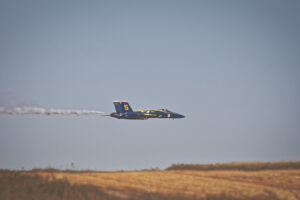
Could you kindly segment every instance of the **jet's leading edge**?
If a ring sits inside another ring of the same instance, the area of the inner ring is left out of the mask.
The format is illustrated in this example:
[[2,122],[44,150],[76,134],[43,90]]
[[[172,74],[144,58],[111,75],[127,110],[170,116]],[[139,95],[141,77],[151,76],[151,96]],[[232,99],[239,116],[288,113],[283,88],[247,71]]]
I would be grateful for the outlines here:
[[182,115],[177,113],[172,112],[166,109],[150,110],[135,110],[134,112],[128,103],[128,101],[113,101],[116,111],[116,112],[111,113],[110,116],[119,119],[127,119],[138,120],[142,120],[150,118],[170,118],[175,119],[179,118],[183,118],[186,117]]

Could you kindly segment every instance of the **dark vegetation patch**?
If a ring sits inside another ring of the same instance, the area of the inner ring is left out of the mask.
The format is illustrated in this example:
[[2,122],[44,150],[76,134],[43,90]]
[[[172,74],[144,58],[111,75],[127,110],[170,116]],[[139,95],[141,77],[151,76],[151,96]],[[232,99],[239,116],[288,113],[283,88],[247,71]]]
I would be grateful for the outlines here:
[[101,200],[105,199],[110,200],[119,200],[105,193],[101,188],[89,185],[70,184],[66,179],[55,179],[55,177],[46,177],[25,175],[20,172],[8,171],[4,171],[0,170],[0,200],[15,200],[19,199],[28,200],[26,199],[35,200],[60,200],[75,199],[81,200],[90,199]]
[[288,161],[286,162],[238,162],[226,163],[206,164],[174,164],[167,168],[166,170],[204,170],[202,171],[209,170],[230,170],[251,171],[272,170],[277,170],[296,169],[300,169],[300,161]]

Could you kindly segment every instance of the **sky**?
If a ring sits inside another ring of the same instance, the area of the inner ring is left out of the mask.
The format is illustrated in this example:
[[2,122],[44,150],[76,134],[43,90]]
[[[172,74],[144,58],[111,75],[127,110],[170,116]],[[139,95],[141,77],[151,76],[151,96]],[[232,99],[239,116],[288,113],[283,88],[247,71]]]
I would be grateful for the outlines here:
[[82,116],[34,115],[0,115],[0,168],[13,169],[26,169],[52,167],[63,169],[67,168],[101,170],[129,170],[158,168],[163,169],[175,163],[212,163],[219,162],[300,160],[300,2],[295,0],[214,1],[131,1],[42,1],[0,0],[0,105],[5,107],[22,106],[33,106],[46,108],[99,110],[107,113],[114,112],[113,100],[128,100],[133,109],[153,109],[166,108],[184,115],[184,119],[119,120],[114,118],[95,115]]

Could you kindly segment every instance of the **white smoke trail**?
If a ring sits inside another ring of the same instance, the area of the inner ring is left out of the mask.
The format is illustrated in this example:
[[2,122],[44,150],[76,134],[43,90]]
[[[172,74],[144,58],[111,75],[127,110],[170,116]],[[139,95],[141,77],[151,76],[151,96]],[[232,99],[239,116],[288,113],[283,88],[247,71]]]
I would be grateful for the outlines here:
[[79,110],[59,109],[48,109],[37,107],[13,107],[9,108],[3,107],[0,106],[0,114],[20,115],[29,114],[51,115],[104,115],[105,113],[100,111],[90,110]]

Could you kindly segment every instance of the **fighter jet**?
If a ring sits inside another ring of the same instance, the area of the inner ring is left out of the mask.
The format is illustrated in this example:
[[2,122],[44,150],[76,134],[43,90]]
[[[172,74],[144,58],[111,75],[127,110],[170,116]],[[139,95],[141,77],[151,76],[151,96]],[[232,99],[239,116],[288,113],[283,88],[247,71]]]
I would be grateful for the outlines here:
[[182,115],[177,113],[172,112],[166,109],[150,110],[135,110],[134,112],[128,103],[128,101],[119,101],[115,100],[117,101],[113,101],[114,107],[115,105],[116,112],[111,113],[110,116],[119,119],[124,119],[139,120],[143,120],[151,118],[170,118],[172,119],[182,118],[186,117]]

